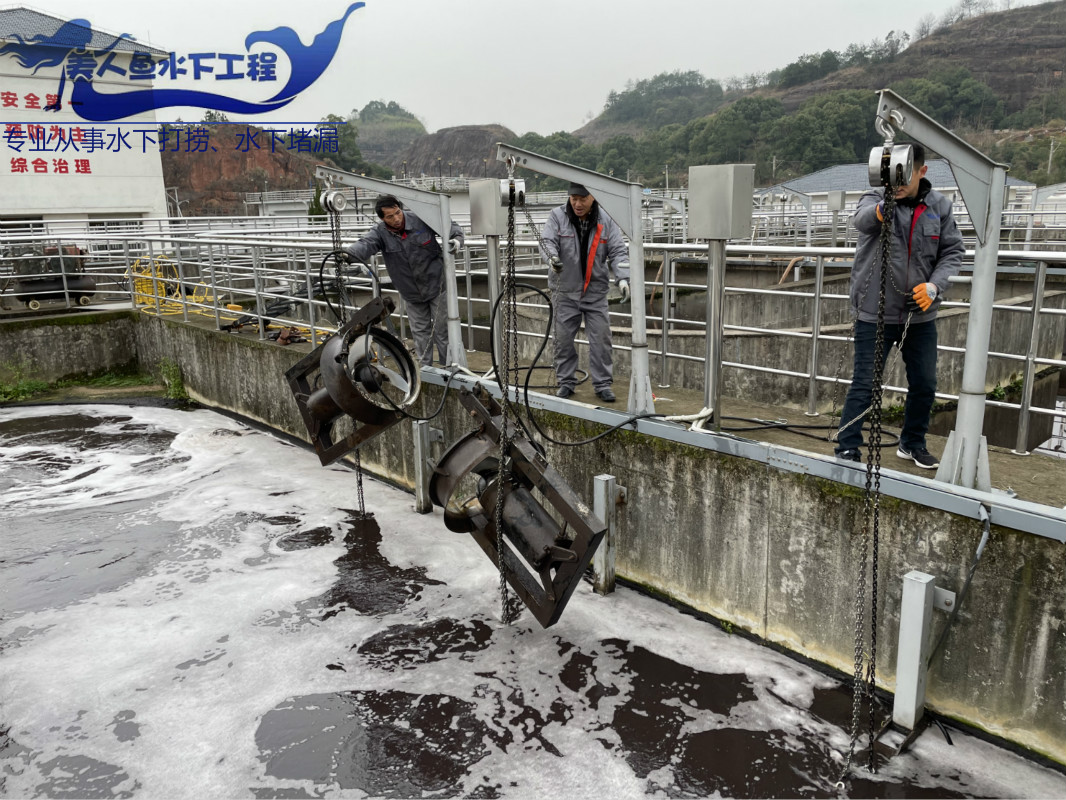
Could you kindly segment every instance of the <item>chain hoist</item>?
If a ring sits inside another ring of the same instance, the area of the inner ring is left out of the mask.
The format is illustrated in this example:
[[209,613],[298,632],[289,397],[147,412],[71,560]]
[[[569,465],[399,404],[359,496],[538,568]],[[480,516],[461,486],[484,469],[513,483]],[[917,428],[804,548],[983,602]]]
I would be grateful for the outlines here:
[[[904,294],[890,275],[892,268],[892,249],[896,204],[895,189],[910,182],[912,169],[910,147],[894,147],[889,139],[883,148],[874,149],[870,159],[871,183],[877,178],[884,188],[881,229],[878,243],[879,269],[878,298],[871,397],[868,410],[870,432],[867,462],[862,527],[855,602],[853,697],[850,742],[840,782],[850,770],[859,733],[862,704],[864,697],[868,704],[868,770],[877,772],[875,744],[878,733],[875,714],[878,586],[879,532],[883,388],[885,365],[885,303],[889,282],[895,291]],[[867,638],[866,612],[868,576],[869,580],[869,633]],[[863,418],[864,412],[843,425],[841,429]],[[862,293],[865,298],[872,273],[871,269]]]
[[502,286],[503,299],[502,327],[502,351],[498,377],[503,395],[501,406],[501,433],[499,439],[497,482],[497,500],[495,508],[496,548],[499,572],[499,591],[501,606],[501,617],[505,624],[513,623],[518,613],[518,605],[510,600],[503,555],[507,546],[504,537],[504,499],[512,487],[512,466],[510,452],[517,424],[517,415],[510,397],[510,386],[514,386],[517,393],[518,379],[516,260],[514,239],[516,190],[514,176],[514,161],[508,158],[507,165],[508,176],[507,251]]
[[[332,184],[327,184],[327,188],[322,194],[320,200],[328,215],[331,236],[332,254],[339,307],[338,320],[341,326],[345,323],[350,305],[345,284],[344,267],[345,262],[341,231],[341,213],[347,206],[347,199],[341,190],[332,188]],[[367,515],[365,506],[363,473],[360,449],[355,449],[354,454],[358,501],[358,514],[361,519],[365,519]]]

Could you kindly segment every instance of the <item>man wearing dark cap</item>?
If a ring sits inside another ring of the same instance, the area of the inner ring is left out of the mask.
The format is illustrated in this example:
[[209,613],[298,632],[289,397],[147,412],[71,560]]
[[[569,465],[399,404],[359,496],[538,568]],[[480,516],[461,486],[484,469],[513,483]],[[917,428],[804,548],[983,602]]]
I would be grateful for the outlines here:
[[583,319],[589,344],[590,377],[597,396],[602,402],[613,403],[616,399],[612,389],[612,353],[607,297],[612,270],[625,302],[629,297],[629,273],[628,252],[619,228],[583,185],[571,182],[568,202],[552,211],[542,232],[542,256],[550,263],[549,284],[553,294],[555,350],[555,366],[559,386],[557,397],[568,398],[574,394],[578,358],[574,340]]

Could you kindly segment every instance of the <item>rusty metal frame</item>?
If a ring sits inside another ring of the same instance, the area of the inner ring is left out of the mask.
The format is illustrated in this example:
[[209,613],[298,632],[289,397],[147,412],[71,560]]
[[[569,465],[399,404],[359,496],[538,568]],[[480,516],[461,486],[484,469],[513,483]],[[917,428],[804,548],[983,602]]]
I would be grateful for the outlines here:
[[[597,517],[522,433],[514,433],[505,458],[510,459],[512,489],[536,489],[562,522],[552,545],[540,557],[540,567],[518,553],[524,546],[508,529],[502,538],[512,544],[503,548],[503,572],[508,583],[542,626],[546,628],[558,621],[606,532],[606,524]],[[506,424],[500,404],[485,390],[478,385],[472,391],[462,390],[459,400],[478,424],[478,428],[459,440],[440,458],[430,485],[430,493],[434,503],[445,509],[445,521],[449,529],[470,534],[493,563],[500,567],[495,508],[497,493],[490,488],[474,502],[474,497],[457,507],[449,503],[463,478],[483,463],[499,458],[499,443]]]
[[334,439],[333,428],[340,416],[325,420],[313,412],[310,401],[311,395],[320,390],[314,383],[321,373],[322,356],[327,347],[338,339],[351,340],[368,332],[372,326],[386,318],[395,307],[391,298],[378,298],[374,299],[354,313],[350,320],[342,326],[334,337],[319,346],[284,373],[322,466],[330,464],[403,419],[403,413],[376,408],[372,419],[361,420],[357,416],[348,415],[356,426],[354,431],[338,441]]

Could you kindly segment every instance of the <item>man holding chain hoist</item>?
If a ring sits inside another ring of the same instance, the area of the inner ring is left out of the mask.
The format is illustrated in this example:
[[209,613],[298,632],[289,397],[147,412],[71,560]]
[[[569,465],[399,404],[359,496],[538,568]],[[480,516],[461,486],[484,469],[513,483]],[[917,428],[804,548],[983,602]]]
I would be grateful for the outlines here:
[[894,344],[899,348],[905,365],[908,388],[897,456],[928,470],[937,467],[940,461],[927,450],[926,435],[936,388],[937,345],[936,316],[950,277],[959,273],[965,247],[953,217],[951,201],[933,189],[926,178],[925,149],[914,143],[912,179],[887,198],[883,188],[866,192],[860,199],[853,220],[859,238],[849,287],[852,310],[856,317],[853,378],[842,411],[835,452],[839,459],[857,462],[861,460],[859,449],[863,444],[862,424],[871,404],[876,332],[880,300],[877,288],[880,277],[883,227],[890,240],[891,261],[883,304],[884,330],[883,363],[887,349]]

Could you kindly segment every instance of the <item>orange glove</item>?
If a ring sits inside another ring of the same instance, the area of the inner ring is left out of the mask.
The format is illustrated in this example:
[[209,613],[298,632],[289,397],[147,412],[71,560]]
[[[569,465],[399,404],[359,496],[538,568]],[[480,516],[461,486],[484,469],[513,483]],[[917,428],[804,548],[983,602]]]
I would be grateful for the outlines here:
[[908,303],[908,308],[913,311],[919,310],[924,313],[928,311],[937,296],[938,292],[936,285],[932,283],[923,283],[915,286],[912,290],[912,297]]

